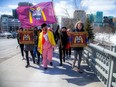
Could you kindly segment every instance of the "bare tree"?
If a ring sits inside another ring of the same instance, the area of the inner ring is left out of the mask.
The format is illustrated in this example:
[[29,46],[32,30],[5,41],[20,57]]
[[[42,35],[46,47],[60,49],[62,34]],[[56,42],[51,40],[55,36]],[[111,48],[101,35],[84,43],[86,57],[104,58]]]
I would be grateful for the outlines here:
[[67,17],[62,18],[61,23],[63,28],[63,26],[64,26],[68,28],[73,29],[74,27],[74,21],[75,21],[72,17],[71,19],[70,13],[69,13],[67,8],[62,8],[64,11],[64,13]]

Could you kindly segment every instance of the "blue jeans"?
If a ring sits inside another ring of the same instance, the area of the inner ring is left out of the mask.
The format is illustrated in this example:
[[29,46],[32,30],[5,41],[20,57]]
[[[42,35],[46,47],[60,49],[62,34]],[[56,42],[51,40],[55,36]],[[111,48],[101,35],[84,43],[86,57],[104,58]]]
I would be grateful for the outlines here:
[[78,55],[78,69],[80,69],[80,66],[82,58],[82,54],[83,50],[74,50],[74,59],[75,57],[73,64],[74,62],[74,66],[75,65],[77,58]]

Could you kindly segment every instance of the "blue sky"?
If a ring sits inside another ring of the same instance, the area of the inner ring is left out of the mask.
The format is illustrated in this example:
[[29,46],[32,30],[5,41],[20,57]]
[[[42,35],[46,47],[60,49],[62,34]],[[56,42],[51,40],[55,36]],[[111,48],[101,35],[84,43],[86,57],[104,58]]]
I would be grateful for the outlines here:
[[[54,4],[55,10],[57,16],[67,16],[67,14],[69,14],[68,16],[70,15],[71,18],[73,15],[74,10],[76,9],[85,10],[87,14],[88,13],[95,13],[97,11],[103,11],[104,16],[112,16],[116,17],[116,0],[54,0]],[[12,15],[12,9],[18,8],[17,7],[19,2],[29,2],[35,4],[39,4],[37,3],[51,1],[53,0],[0,0],[0,15],[4,14],[8,14]]]

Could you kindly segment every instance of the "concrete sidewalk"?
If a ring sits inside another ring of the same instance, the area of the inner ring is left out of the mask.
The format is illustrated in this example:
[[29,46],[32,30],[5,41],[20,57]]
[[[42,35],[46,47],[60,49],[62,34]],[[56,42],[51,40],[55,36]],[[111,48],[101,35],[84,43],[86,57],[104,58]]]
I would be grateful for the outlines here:
[[62,65],[64,66],[59,66],[59,61],[58,54],[57,49],[54,54],[53,62],[53,66],[48,66],[50,67],[46,70],[42,69],[44,68],[37,65],[32,63],[32,62],[30,63],[31,67],[27,68],[25,68],[26,62],[24,59],[23,61],[20,54],[19,54],[1,63],[0,64],[0,87],[104,87],[104,85],[98,80],[96,76],[89,68],[86,64],[82,64],[82,67],[84,71],[85,72],[81,74],[72,69],[71,64],[71,60],[66,60],[66,62]]

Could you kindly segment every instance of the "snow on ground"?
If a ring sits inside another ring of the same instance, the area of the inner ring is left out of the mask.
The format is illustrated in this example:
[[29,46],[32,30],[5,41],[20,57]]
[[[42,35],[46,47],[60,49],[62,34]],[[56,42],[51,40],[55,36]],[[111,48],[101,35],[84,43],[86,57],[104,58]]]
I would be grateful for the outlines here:
[[97,33],[96,32],[95,37],[96,42],[97,40],[102,41],[103,41],[116,45],[116,33],[114,34],[101,33]]

